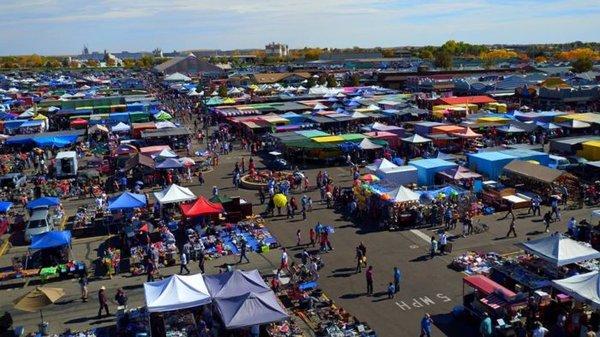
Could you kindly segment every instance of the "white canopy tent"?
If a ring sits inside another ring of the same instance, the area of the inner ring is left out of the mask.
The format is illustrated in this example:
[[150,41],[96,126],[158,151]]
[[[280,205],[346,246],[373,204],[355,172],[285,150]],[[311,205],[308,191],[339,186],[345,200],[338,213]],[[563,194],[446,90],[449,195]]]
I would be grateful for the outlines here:
[[428,138],[423,137],[417,134],[414,134],[413,136],[402,138],[402,141],[414,144],[420,144],[425,143],[432,142],[432,140]]
[[418,201],[420,197],[420,195],[413,191],[403,186],[401,186],[387,193],[389,195],[390,195],[392,201],[397,202],[403,202]]
[[123,132],[130,131],[131,127],[128,125],[122,122],[119,122],[119,123],[111,128],[112,132]]
[[559,233],[543,238],[529,241],[522,244],[525,250],[557,266],[562,266],[574,263],[593,259],[600,258],[600,252],[577,241],[571,239]]
[[552,281],[554,287],[574,298],[580,302],[584,302],[589,304],[597,309],[600,308],[600,276],[598,271],[594,271],[587,273],[573,276],[565,279]]
[[369,170],[373,172],[384,169],[396,168],[399,167],[387,159],[383,158],[384,159],[377,160],[372,164],[365,167]]
[[370,150],[379,149],[383,147],[379,145],[374,143],[370,140],[368,138],[364,138],[358,145],[359,148],[363,150]]
[[179,156],[176,153],[170,149],[163,149],[161,152],[156,155],[155,156],[155,157],[170,158],[175,158]]
[[165,77],[164,79],[165,81],[182,82],[186,82],[191,81],[191,78],[183,74],[177,72],[175,73],[174,73]]
[[167,204],[188,201],[194,200],[197,198],[194,194],[190,189],[173,184],[164,190],[159,192],[154,192],[155,197],[160,204]]
[[213,302],[207,288],[202,274],[197,274],[188,276],[174,275],[159,281],[144,283],[144,289],[146,304],[149,312],[162,312],[178,310],[196,307]]

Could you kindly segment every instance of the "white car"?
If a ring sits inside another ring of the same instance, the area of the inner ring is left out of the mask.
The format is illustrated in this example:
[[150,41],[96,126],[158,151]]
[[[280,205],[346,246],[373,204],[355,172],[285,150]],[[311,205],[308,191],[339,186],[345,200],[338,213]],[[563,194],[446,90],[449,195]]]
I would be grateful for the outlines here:
[[32,236],[45,233],[54,230],[54,225],[52,217],[49,212],[48,208],[41,208],[37,209],[34,209],[26,225],[25,230],[25,241],[30,244]]

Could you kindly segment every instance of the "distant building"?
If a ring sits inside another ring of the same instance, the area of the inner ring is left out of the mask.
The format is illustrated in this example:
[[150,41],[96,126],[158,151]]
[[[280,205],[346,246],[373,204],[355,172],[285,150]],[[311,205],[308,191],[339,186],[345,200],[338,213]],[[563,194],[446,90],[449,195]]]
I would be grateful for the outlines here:
[[265,50],[266,56],[277,57],[287,57],[289,53],[288,45],[283,44],[279,43],[271,42],[271,43],[265,46]]
[[179,73],[192,75],[199,74],[214,74],[223,73],[222,69],[203,60],[197,58],[194,54],[191,53],[184,57],[174,57],[161,64],[154,67],[154,71],[166,75],[178,72]]

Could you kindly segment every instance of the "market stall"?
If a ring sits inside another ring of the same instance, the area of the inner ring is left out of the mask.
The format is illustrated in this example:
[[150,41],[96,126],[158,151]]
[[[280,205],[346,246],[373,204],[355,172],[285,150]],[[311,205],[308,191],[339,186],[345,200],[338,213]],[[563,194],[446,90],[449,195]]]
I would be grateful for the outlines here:
[[435,177],[437,173],[446,170],[457,167],[457,164],[455,163],[435,158],[430,159],[422,159],[409,162],[409,164],[417,168],[418,180],[418,184],[424,186],[433,185],[435,182]]
[[600,252],[584,244],[569,238],[559,233],[557,233],[552,235],[542,238],[525,242],[522,245],[525,250],[551,263],[557,267],[584,261],[600,258]]
[[505,166],[503,170],[504,174],[508,179],[504,182],[512,186],[523,186],[528,190],[542,196],[543,199],[548,200],[551,195],[555,194],[555,186],[561,186],[567,189],[570,198],[574,199],[579,198],[579,180],[573,175],[564,171],[551,168],[525,161],[517,160],[513,160]]

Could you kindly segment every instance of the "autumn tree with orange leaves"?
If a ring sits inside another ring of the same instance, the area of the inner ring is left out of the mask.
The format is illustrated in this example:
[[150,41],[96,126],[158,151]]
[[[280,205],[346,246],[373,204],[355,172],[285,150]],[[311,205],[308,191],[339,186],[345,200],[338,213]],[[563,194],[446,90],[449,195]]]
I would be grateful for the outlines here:
[[486,68],[490,68],[499,61],[504,60],[511,59],[519,57],[517,53],[513,51],[504,49],[497,49],[486,52],[482,52],[479,56]]

